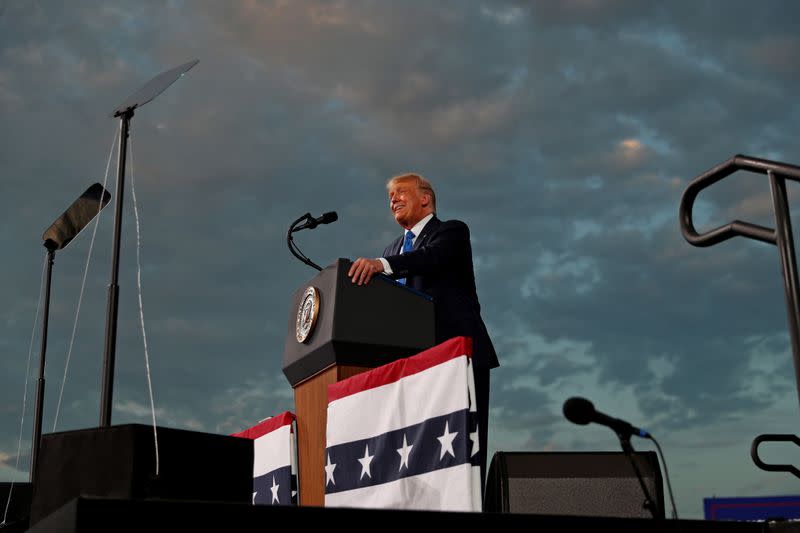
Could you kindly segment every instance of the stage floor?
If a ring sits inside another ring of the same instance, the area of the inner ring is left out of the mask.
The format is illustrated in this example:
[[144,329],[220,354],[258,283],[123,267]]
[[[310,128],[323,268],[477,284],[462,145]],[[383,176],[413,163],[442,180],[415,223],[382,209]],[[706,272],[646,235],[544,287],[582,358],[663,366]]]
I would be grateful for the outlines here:
[[511,528],[523,528],[527,531],[615,531],[619,532],[736,533],[800,532],[800,522],[718,522],[695,520],[667,520],[657,521],[642,519],[483,513],[462,513],[419,511],[373,510],[310,507],[278,507],[208,502],[161,500],[129,500],[81,497],[71,501],[30,528],[30,533],[69,532],[148,531],[174,529],[178,530],[231,531],[235,529],[298,526],[364,528],[382,525],[403,531],[422,527],[465,528],[499,532]]

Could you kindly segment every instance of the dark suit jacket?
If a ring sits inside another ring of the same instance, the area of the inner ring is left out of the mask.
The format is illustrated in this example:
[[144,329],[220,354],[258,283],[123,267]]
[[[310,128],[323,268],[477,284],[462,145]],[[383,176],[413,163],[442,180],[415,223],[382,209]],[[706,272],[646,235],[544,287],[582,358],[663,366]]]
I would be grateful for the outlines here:
[[469,230],[466,224],[458,220],[442,221],[434,216],[426,225],[416,240],[412,251],[401,254],[404,236],[400,236],[385,249],[383,256],[388,262],[393,272],[392,278],[406,278],[406,284],[433,297],[435,308],[435,330],[437,343],[462,335],[473,338],[473,362],[476,368],[493,368],[499,365],[493,345],[481,316],[475,283]]

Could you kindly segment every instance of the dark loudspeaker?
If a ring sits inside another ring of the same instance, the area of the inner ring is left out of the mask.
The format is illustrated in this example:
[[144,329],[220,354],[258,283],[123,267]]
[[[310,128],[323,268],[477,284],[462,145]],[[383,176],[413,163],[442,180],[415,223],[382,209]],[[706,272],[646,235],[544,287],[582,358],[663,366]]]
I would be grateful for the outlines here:
[[12,533],[16,531],[26,531],[28,528],[31,503],[31,497],[32,487],[30,483],[24,482],[0,482],[0,524],[5,514],[5,527],[0,527],[3,533]]
[[31,526],[79,495],[128,499],[177,499],[251,503],[252,497],[253,441],[249,439],[158,427],[159,475],[155,476],[155,453],[153,427],[134,424],[48,434],[43,436],[31,505]]
[[[636,518],[651,518],[651,513],[644,506],[645,497],[629,457],[621,452],[498,452],[493,456],[487,478],[485,508],[487,512],[520,513],[554,515],[593,516]],[[664,502],[661,472],[655,452],[636,452],[634,458],[655,506],[656,516],[664,518]]]

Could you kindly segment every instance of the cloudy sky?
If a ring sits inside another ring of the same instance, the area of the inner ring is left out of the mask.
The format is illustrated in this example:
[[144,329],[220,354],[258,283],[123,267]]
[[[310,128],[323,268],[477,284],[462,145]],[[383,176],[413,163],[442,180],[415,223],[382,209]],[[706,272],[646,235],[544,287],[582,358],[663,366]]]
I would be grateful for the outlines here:
[[[681,517],[700,518],[703,497],[797,494],[796,478],[758,470],[749,458],[750,442],[761,433],[795,433],[798,406],[779,258],[775,247],[738,238],[708,249],[692,248],[680,234],[677,214],[680,197],[690,179],[737,153],[800,164],[797,99],[800,77],[799,6],[792,2],[646,2],[602,0],[445,2],[168,1],[118,2],[0,0],[0,242],[3,270],[0,280],[0,478],[26,480],[40,327],[35,321],[44,254],[40,234],[90,183],[102,182],[118,124],[109,113],[155,74],[193,59],[201,61],[186,76],[137,113],[132,122],[132,173],[126,183],[120,277],[120,313],[113,423],[150,422],[136,283],[136,233],[131,185],[135,185],[141,232],[142,296],[158,424],[226,434],[293,407],[293,393],[280,368],[292,293],[316,273],[288,254],[285,230],[301,214],[337,210],[339,222],[297,235],[297,243],[322,266],[342,257],[374,256],[400,232],[388,211],[384,183],[393,174],[416,170],[436,185],[440,217],[464,219],[471,227],[479,297],[502,364],[492,375],[490,451],[617,451],[619,442],[608,428],[570,425],[562,416],[562,402],[572,395],[586,396],[598,409],[648,428],[662,444]],[[60,408],[59,398],[92,232],[90,227],[55,258],[48,349],[44,431],[61,430],[95,426],[98,418],[113,209],[100,215]],[[701,231],[737,218],[773,227],[768,181],[762,175],[738,173],[700,196],[696,220]],[[761,448],[767,460],[798,462],[796,450],[775,445]],[[20,457],[16,459],[27,368],[29,377]],[[114,193],[114,163],[106,186]],[[637,450],[655,449],[637,440]]]

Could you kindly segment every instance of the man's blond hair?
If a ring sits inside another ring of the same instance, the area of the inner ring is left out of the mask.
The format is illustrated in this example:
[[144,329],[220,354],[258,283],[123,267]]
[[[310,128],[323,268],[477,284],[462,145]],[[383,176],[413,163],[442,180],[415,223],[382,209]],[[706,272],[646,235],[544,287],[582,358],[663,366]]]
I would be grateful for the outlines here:
[[432,208],[435,213],[436,209],[436,196],[433,188],[431,184],[427,179],[420,175],[415,173],[406,173],[397,175],[389,179],[386,184],[387,191],[397,182],[414,182],[417,188],[424,193],[430,195]]

